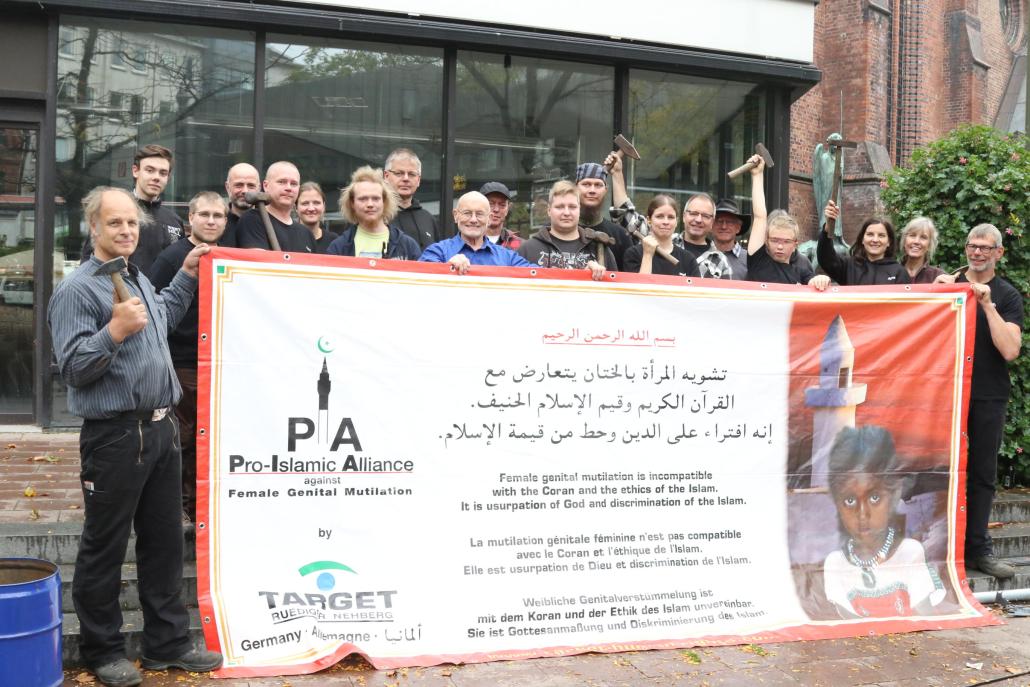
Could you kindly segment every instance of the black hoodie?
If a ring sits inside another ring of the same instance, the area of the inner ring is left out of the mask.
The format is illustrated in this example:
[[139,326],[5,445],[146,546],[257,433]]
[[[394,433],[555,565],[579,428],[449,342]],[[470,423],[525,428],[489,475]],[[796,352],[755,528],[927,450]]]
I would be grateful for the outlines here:
[[906,269],[893,258],[884,258],[874,261],[853,257],[840,257],[835,250],[832,241],[823,229],[819,234],[817,253],[819,267],[839,285],[847,286],[890,285],[909,284],[911,280]]

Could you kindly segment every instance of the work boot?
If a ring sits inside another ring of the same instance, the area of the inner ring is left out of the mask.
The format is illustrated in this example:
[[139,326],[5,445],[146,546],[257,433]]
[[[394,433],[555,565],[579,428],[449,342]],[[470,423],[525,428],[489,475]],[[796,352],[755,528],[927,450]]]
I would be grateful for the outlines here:
[[167,659],[153,659],[141,655],[141,664],[145,669],[158,671],[170,668],[176,668],[190,672],[209,672],[220,667],[223,659],[221,654],[196,647],[191,647],[175,658]]
[[985,555],[973,560],[970,565],[974,568],[999,580],[1009,579],[1015,576],[1016,572],[1015,568],[1011,565],[1000,560],[992,555]]
[[93,668],[93,673],[101,683],[109,687],[131,687],[141,684],[143,678],[134,664],[125,658],[118,658]]

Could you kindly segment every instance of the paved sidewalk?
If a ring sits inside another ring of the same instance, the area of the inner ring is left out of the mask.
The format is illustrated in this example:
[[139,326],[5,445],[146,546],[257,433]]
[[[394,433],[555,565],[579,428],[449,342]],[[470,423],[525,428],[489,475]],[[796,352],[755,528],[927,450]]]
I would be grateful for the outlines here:
[[[145,673],[144,687],[169,687],[183,685],[271,687],[338,686],[367,687],[639,687],[703,686],[712,687],[954,687],[989,683],[1001,687],[1025,687],[1030,684],[1030,619],[1013,619],[1006,626],[864,638],[688,650],[671,650],[602,655],[592,654],[564,658],[377,671],[353,657],[330,669],[310,676],[216,680],[182,672]],[[68,672],[65,687],[73,687],[80,672]]]
[[[573,657],[385,671],[376,671],[358,657],[352,657],[328,670],[309,676],[217,680],[176,671],[146,674],[144,686],[159,687],[198,685],[243,687],[334,686],[373,687],[504,687],[508,686],[577,687],[704,685],[711,687],[746,686],[776,687],[782,685],[813,687],[946,687],[987,683],[1010,687],[1030,687],[1030,619],[1011,619],[1006,626],[849,639],[698,649],[580,655]],[[78,481],[77,434],[24,433],[0,435],[0,523],[68,522],[82,520],[82,499]],[[88,673],[74,669],[66,672],[66,687],[96,684]]]

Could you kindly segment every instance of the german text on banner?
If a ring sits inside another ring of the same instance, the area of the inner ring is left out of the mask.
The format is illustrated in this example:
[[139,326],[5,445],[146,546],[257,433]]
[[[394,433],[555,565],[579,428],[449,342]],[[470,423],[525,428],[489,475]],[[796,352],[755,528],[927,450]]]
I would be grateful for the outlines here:
[[223,677],[309,673],[358,651],[379,668],[628,650],[824,638],[992,624],[963,582],[964,442],[975,303],[957,286],[816,292],[809,289],[614,275],[601,284],[569,272],[506,269],[456,275],[439,266],[218,249],[202,264],[198,548],[201,605],[207,642],[225,655]]

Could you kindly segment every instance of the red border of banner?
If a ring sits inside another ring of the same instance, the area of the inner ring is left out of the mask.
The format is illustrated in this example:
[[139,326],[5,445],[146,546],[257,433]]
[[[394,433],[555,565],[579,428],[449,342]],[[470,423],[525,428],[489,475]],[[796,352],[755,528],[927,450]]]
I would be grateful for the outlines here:
[[[982,617],[947,620],[918,619],[822,625],[804,624],[751,635],[725,635],[694,638],[548,647],[459,654],[427,655],[374,659],[352,644],[342,644],[336,652],[306,664],[224,668],[214,673],[218,677],[251,677],[310,674],[325,669],[356,652],[378,669],[439,665],[445,663],[471,663],[530,658],[565,656],[590,652],[611,653],[640,650],[842,638],[923,630],[948,629],[1004,624],[989,613],[972,597],[966,577],[961,548],[965,531],[964,518],[956,518],[953,555],[963,594],[969,603],[983,612]],[[264,263],[328,266],[425,274],[447,274],[454,271],[446,264],[287,253],[241,249],[216,248],[202,258],[200,273],[197,433],[210,426],[211,362],[211,321],[212,260],[225,259]],[[922,293],[965,292],[965,352],[959,456],[957,514],[965,511],[966,428],[976,320],[975,301],[968,285],[935,284],[888,287],[849,287],[832,289],[836,293]],[[214,619],[209,556],[210,533],[201,515],[209,510],[209,490],[206,478],[198,482],[196,535],[198,592],[202,626],[208,648],[221,650]],[[596,288],[604,288],[604,283],[639,283],[754,291],[811,292],[811,287],[722,280],[607,272]],[[468,275],[591,282],[587,271],[538,268],[508,268],[472,266]],[[197,478],[209,475],[209,441],[197,441]]]

